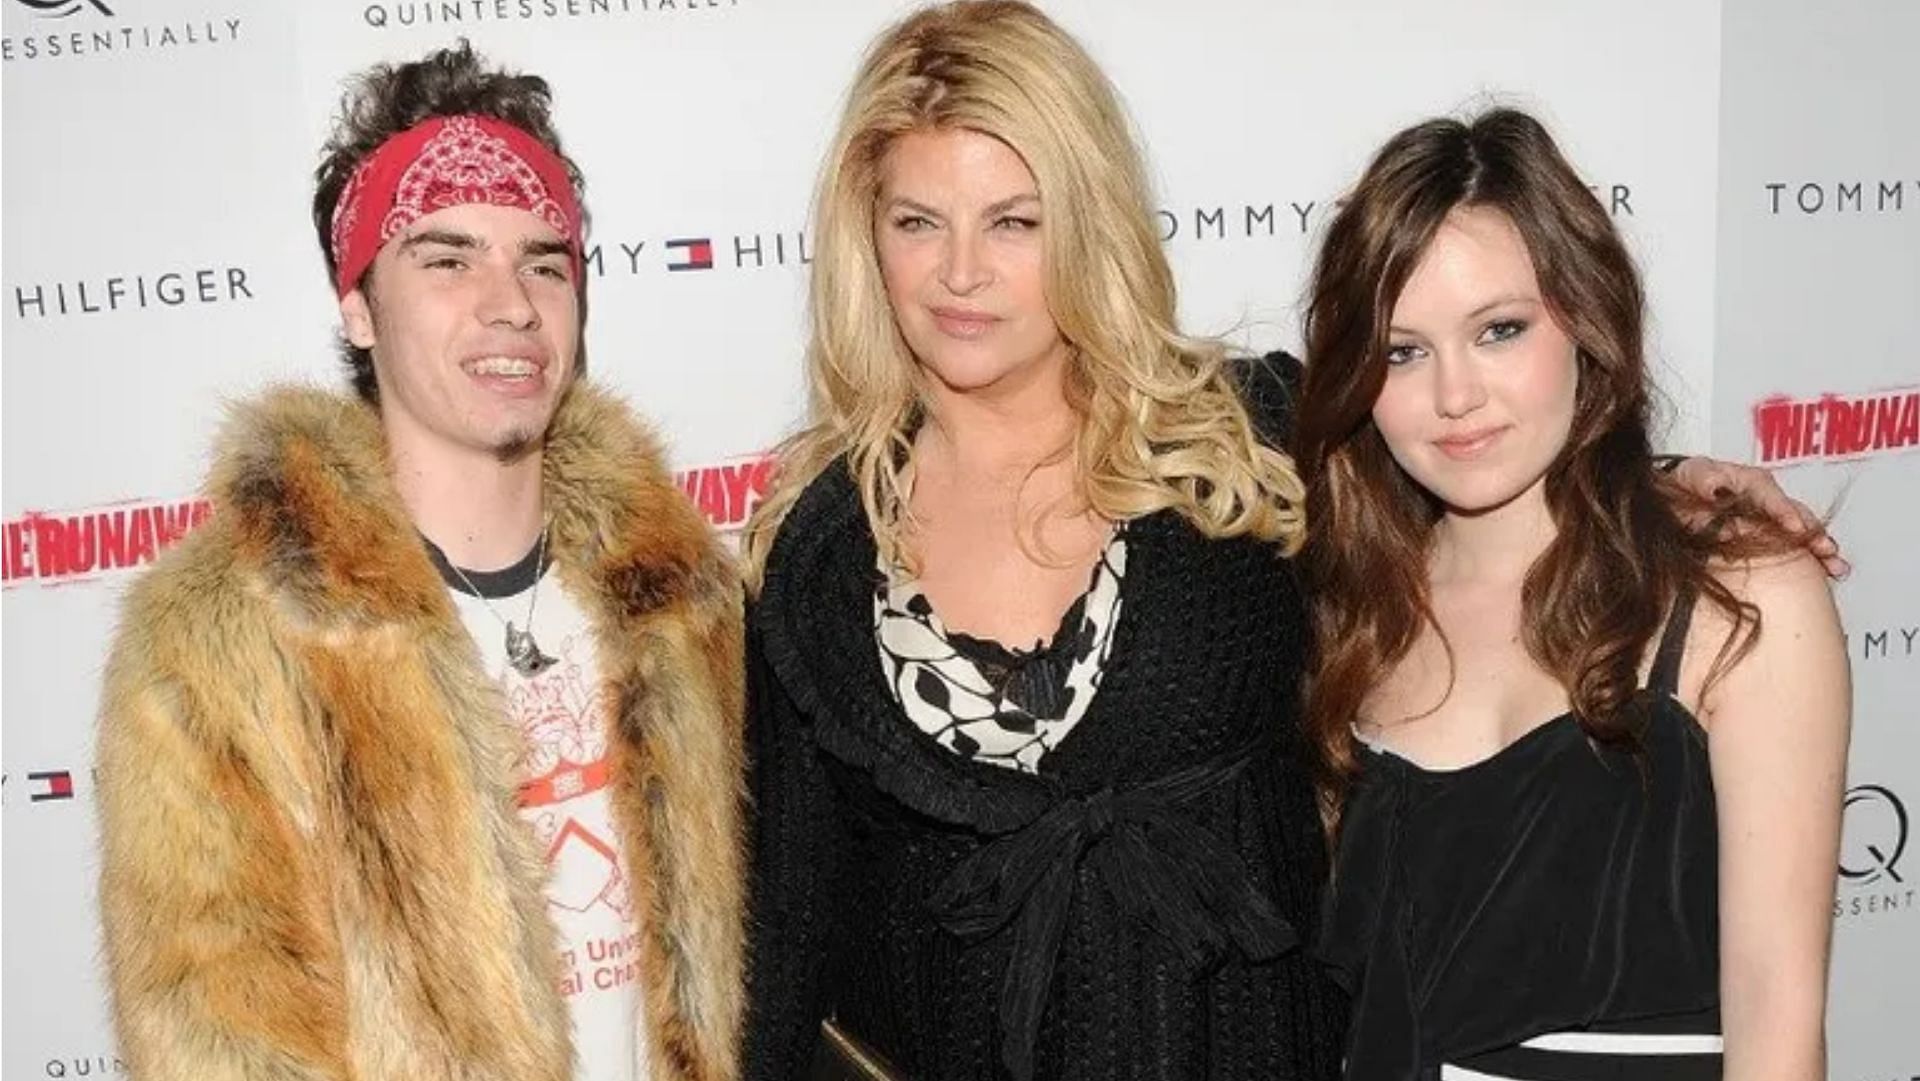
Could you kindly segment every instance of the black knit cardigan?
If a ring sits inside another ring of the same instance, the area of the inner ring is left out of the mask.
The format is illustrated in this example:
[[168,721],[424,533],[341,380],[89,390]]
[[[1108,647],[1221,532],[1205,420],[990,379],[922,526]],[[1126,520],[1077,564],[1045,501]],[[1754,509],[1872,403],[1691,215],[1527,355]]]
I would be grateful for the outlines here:
[[[1090,709],[1033,776],[966,759],[941,747],[904,717],[882,674],[873,628],[876,549],[847,469],[836,465],[810,485],[780,528],[748,626],[753,839],[745,1076],[752,1081],[804,1078],[823,1018],[831,1017],[913,1079],[1320,1079],[1337,1077],[1347,1004],[1299,946],[1316,925],[1326,859],[1297,717],[1308,625],[1294,568],[1267,543],[1207,540],[1179,515],[1164,511],[1126,523],[1127,566],[1116,638]],[[1277,354],[1242,369],[1248,404],[1266,438],[1281,439],[1299,370],[1292,358]]]

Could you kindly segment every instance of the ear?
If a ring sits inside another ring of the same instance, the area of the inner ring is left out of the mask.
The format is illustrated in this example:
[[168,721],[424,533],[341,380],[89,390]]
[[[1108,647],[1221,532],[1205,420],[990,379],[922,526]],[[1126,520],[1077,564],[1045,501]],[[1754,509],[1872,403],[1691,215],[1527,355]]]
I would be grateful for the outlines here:
[[363,349],[371,349],[376,343],[375,327],[370,304],[362,289],[357,286],[338,301],[345,338],[354,346]]

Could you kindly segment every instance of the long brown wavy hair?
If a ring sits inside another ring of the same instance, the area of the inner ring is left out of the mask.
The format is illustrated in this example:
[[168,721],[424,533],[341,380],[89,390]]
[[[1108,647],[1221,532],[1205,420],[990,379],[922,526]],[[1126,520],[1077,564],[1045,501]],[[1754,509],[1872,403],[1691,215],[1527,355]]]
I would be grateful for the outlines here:
[[[1715,678],[1752,646],[1760,615],[1711,574],[1713,562],[1786,549],[1795,542],[1749,508],[1730,500],[1695,506],[1654,470],[1649,438],[1652,396],[1643,356],[1644,292],[1635,265],[1607,213],[1533,116],[1502,107],[1470,121],[1437,118],[1406,129],[1385,143],[1330,225],[1317,259],[1305,321],[1306,379],[1297,422],[1295,455],[1307,484],[1309,535],[1302,557],[1312,586],[1316,655],[1307,704],[1309,730],[1323,754],[1325,807],[1332,822],[1357,763],[1352,727],[1370,690],[1412,647],[1423,625],[1433,624],[1426,559],[1439,504],[1397,466],[1370,415],[1384,383],[1391,314],[1410,275],[1444,220],[1459,207],[1496,209],[1515,225],[1531,256],[1545,303],[1578,347],[1578,388],[1569,439],[1543,481],[1557,535],[1526,575],[1522,597],[1523,642],[1531,658],[1565,687],[1578,723],[1595,742],[1636,751],[1647,711],[1638,690],[1641,663],[1675,598],[1690,589],[1729,616],[1735,628],[1709,674]],[[1689,528],[1683,516],[1740,520],[1736,528]]]

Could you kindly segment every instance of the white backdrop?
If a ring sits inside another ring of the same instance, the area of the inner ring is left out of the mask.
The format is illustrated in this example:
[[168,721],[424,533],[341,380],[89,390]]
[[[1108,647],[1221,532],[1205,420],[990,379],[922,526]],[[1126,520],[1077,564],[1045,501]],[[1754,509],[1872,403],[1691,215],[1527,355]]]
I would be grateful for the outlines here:
[[[0,295],[5,361],[0,410],[0,571],[4,571],[4,1036],[0,1074],[13,1079],[118,1073],[102,1003],[93,912],[92,717],[103,646],[125,577],[196,513],[192,500],[221,402],[280,378],[339,384],[330,345],[335,315],[308,217],[310,172],[345,74],[379,59],[404,60],[464,33],[491,56],[550,78],[562,136],[587,175],[592,222],[590,366],[658,419],[694,491],[720,526],[738,525],[762,476],[752,459],[797,421],[807,202],[818,156],[861,48],[907,5],[898,0],[360,0],[3,0],[4,203]],[[1149,149],[1188,327],[1258,346],[1295,345],[1303,270],[1328,206],[1384,136],[1419,117],[1500,99],[1539,111],[1611,205],[1642,259],[1654,300],[1655,356],[1677,408],[1667,446],[1750,457],[1749,409],[1758,395],[1852,394],[1920,384],[1920,367],[1898,332],[1912,329],[1920,165],[1904,42],[1920,40],[1910,5],[1890,1],[1814,22],[1785,0],[1752,7],[1688,0],[1555,7],[1505,0],[1447,7],[1410,0],[1193,0],[1184,4],[1059,0],[1046,6],[1086,41],[1123,91]],[[1789,482],[1819,496],[1827,477],[1863,471],[1840,525],[1862,569],[1843,597],[1865,637],[1891,628],[1887,656],[1862,667],[1859,784],[1876,784],[1920,811],[1912,698],[1920,607],[1899,565],[1917,530],[1910,504],[1915,459],[1879,454],[1852,466],[1794,468]],[[1891,1025],[1920,991],[1920,914],[1905,906],[1841,921],[1834,1024],[1836,1078],[1873,1081],[1920,1076],[1920,1039]],[[1767,216],[1765,183],[1904,178],[1905,207],[1870,218]],[[1879,895],[1912,872],[1892,844],[1895,804],[1869,792],[1848,815],[1857,874],[1837,883],[1839,907]],[[1878,297],[1872,333],[1838,334],[1864,318],[1849,295]],[[669,270],[683,261],[701,239],[711,244],[711,269]],[[1835,64],[1817,70],[1794,54],[1818,42]]]
[[1920,591],[1913,562],[1920,549],[1920,458],[1908,453],[1920,444],[1920,354],[1912,348],[1920,317],[1920,79],[1910,49],[1920,38],[1920,6],[1849,1],[1813,7],[1788,0],[1747,0],[1726,12],[1719,200],[1718,357],[1713,387],[1713,448],[1723,456],[1769,462],[1789,487],[1819,507],[1838,506],[1837,526],[1859,568],[1838,590],[1854,672],[1854,734],[1835,920],[1833,1003],[1829,1030],[1837,1078],[1877,1081],[1920,1078],[1920,852],[1908,852],[1912,816],[1920,812]]

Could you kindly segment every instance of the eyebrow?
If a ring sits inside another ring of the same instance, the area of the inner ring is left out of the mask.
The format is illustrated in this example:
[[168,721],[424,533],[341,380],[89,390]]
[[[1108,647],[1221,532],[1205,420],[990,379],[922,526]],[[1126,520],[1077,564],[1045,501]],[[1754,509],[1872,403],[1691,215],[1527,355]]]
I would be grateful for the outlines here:
[[987,217],[999,214],[1029,202],[1040,203],[1039,195],[1029,192],[1015,195],[989,205],[986,209]]
[[552,239],[530,238],[522,241],[519,247],[522,256],[535,257],[542,257],[550,255],[572,255],[574,250],[573,245],[565,239]]
[[[1035,193],[1027,192],[1005,198],[995,202],[986,207],[983,216],[992,217],[1027,203],[1039,203],[1041,198]],[[894,197],[888,201],[889,208],[910,210],[932,217],[945,217],[937,210],[907,197]]]
[[[1502,296],[1483,304],[1468,314],[1463,321],[1469,322],[1505,305],[1517,303],[1536,305],[1542,303],[1538,297],[1528,294],[1515,293]],[[1414,335],[1419,335],[1418,331],[1395,324],[1391,324],[1388,332]]]
[[1488,302],[1477,308],[1468,315],[1469,320],[1479,317],[1495,309],[1509,304],[1518,303],[1539,304],[1538,298],[1532,295],[1515,293],[1502,296]]
[[[404,238],[398,251],[404,253],[423,245],[436,245],[460,250],[483,251],[491,247],[486,241],[474,234],[442,229],[429,229]],[[550,255],[572,255],[573,245],[565,239],[530,238],[522,240],[518,246],[521,257],[542,257]]]
[[449,230],[437,229],[429,229],[411,235],[403,239],[398,252],[405,253],[419,246],[431,244],[464,250],[483,250],[487,245],[478,237],[471,234]]

